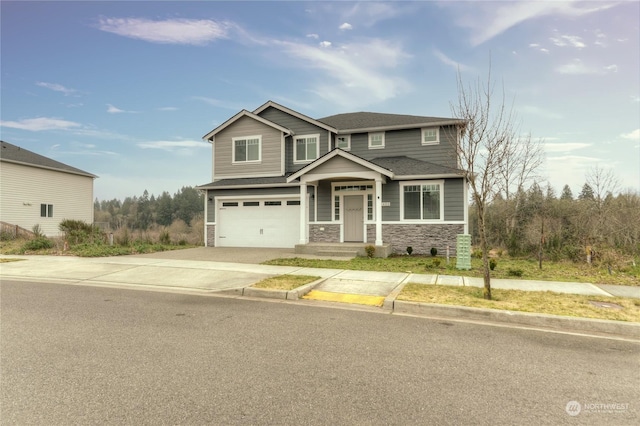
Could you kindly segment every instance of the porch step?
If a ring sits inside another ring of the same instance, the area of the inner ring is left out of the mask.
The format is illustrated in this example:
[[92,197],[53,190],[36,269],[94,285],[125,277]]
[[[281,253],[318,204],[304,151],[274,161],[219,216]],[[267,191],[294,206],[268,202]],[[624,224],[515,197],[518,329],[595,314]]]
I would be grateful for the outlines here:
[[358,257],[358,250],[348,249],[320,249],[316,253],[317,255],[324,256],[349,257]]

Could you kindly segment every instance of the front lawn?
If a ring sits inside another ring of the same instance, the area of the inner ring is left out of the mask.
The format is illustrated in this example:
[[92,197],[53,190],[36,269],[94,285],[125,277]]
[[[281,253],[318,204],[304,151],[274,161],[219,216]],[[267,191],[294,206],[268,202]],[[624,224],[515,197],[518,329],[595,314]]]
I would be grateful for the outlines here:
[[589,296],[543,292],[512,290],[492,289],[492,300],[484,300],[483,295],[483,288],[472,287],[414,284],[407,284],[396,300],[485,308],[568,316],[623,321],[640,322],[640,299],[633,299],[613,297]]
[[[570,282],[581,282],[635,286],[640,286],[640,267],[637,260],[635,265],[631,261],[609,271],[606,266],[592,265],[567,261],[558,262],[544,261],[542,270],[539,269],[537,260],[529,259],[513,258],[504,256],[496,259],[497,264],[492,273],[492,278],[514,278],[519,279]],[[472,270],[459,270],[455,268],[455,258],[451,258],[448,265],[445,258],[417,255],[399,255],[386,258],[375,258],[359,257],[347,260],[313,259],[294,258],[284,259],[276,259],[264,263],[271,265],[296,266],[305,267],[398,272],[468,276],[482,278],[482,259],[472,258]]]

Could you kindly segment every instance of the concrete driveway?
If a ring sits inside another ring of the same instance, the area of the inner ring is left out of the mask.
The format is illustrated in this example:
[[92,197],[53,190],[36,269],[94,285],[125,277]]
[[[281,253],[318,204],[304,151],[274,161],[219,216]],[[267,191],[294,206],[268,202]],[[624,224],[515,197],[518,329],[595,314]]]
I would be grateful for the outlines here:
[[133,257],[180,260],[188,260],[226,262],[254,264],[259,264],[266,261],[281,258],[285,258],[306,257],[295,253],[293,248],[246,248],[224,247],[198,247],[196,248],[175,250],[130,256]]

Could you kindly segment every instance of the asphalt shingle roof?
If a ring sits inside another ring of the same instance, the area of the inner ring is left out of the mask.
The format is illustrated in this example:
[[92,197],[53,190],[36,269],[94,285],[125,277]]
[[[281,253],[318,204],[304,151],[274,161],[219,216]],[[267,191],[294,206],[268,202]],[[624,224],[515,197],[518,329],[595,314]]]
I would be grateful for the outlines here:
[[238,186],[261,186],[278,185],[287,184],[287,176],[279,176],[275,177],[267,177],[245,178],[239,178],[223,179],[199,186],[200,187],[213,188],[217,187]]
[[461,120],[452,118],[432,117],[408,115],[367,112],[355,112],[353,113],[346,113],[334,115],[318,119],[318,120],[339,130],[347,130],[366,129],[382,127],[390,127],[422,125],[427,125],[431,123],[449,123],[453,124],[462,122]]
[[381,157],[370,160],[370,162],[391,171],[397,176],[439,175],[459,175],[463,172],[461,170],[444,166],[433,163],[415,159],[404,156],[397,156],[393,157]]
[[29,165],[36,167],[51,169],[69,173],[81,175],[95,178],[97,176],[82,170],[57,161],[17,146],[4,141],[0,141],[0,161],[14,162]]

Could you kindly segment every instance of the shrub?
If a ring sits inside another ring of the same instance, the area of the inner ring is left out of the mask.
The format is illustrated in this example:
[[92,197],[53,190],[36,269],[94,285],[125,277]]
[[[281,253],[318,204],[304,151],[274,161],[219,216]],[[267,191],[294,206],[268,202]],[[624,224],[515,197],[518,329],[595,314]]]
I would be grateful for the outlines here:
[[368,258],[373,258],[375,254],[375,246],[371,245],[367,245],[366,247],[365,245],[365,251]]
[[92,242],[97,239],[99,240],[101,236],[99,230],[92,225],[80,220],[76,220],[64,219],[59,225],[60,231],[64,232],[66,240],[71,244],[79,244],[88,242]]
[[166,245],[170,245],[171,243],[171,239],[169,231],[166,229],[164,229],[160,232],[159,237],[159,242],[162,244]]
[[433,266],[436,268],[438,268],[439,267],[441,263],[441,259],[437,258],[434,258],[432,261]]
[[28,241],[23,245],[22,250],[24,251],[28,250],[35,251],[45,249],[49,249],[53,247],[53,242],[45,237],[41,236]]
[[435,257],[436,256],[438,252],[437,248],[433,247],[430,250],[431,255]]
[[124,246],[127,246],[131,244],[131,236],[127,227],[123,227],[121,231],[117,232],[115,236],[116,244]]
[[509,276],[522,277],[523,273],[523,270],[519,269],[509,268],[507,271],[507,275]]
[[413,251],[413,248],[410,246],[409,245],[406,249],[406,250],[409,256],[410,255],[411,255]]
[[34,235],[36,238],[40,238],[44,237],[44,235],[41,228],[39,224],[35,224],[32,228],[32,231]]
[[497,265],[497,260],[492,258],[492,259],[489,260],[489,264],[490,270],[492,270],[493,271]]
[[474,249],[472,252],[471,256],[475,258],[482,258],[483,253],[482,250],[478,249]]

